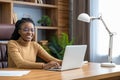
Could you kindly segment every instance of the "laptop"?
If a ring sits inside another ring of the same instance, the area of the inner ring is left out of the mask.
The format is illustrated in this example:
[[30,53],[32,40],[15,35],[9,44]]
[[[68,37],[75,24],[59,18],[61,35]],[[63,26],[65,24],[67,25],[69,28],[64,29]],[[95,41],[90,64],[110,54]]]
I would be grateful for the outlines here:
[[83,65],[84,61],[85,53],[86,53],[87,45],[67,45],[65,49],[64,58],[63,56],[62,66],[61,67],[56,69],[57,68],[52,68],[48,70],[50,70],[61,71],[73,69],[79,68]]

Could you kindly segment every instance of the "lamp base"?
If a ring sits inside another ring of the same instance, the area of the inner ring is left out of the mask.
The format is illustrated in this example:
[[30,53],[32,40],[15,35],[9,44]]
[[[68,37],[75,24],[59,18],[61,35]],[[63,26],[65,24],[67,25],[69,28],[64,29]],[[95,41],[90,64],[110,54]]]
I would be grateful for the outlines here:
[[109,63],[101,63],[101,67],[115,67],[116,64],[115,63],[111,63],[107,62]]

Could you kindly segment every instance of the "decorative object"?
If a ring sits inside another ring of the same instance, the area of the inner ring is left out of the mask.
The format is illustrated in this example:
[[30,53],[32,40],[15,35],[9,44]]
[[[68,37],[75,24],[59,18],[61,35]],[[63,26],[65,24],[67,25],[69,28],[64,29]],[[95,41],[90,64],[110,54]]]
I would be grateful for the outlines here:
[[38,0],[38,3],[43,4],[43,1],[42,0]]
[[42,40],[38,42],[42,45],[43,45],[47,46],[48,44],[48,40]]
[[106,67],[114,67],[115,65],[116,64],[112,62],[112,54],[113,40],[113,35],[114,35],[108,28],[101,15],[98,17],[91,17],[87,14],[86,13],[82,13],[78,16],[78,20],[85,22],[89,22],[88,23],[93,20],[101,20],[105,28],[109,34],[109,44],[108,57],[108,62],[106,63],[101,63],[101,66]]
[[13,14],[13,23],[15,24],[17,22],[18,18],[16,13],[14,11]]
[[43,26],[50,26],[51,24],[51,20],[49,16],[45,15],[44,14],[41,18],[41,20],[40,18],[37,22]]

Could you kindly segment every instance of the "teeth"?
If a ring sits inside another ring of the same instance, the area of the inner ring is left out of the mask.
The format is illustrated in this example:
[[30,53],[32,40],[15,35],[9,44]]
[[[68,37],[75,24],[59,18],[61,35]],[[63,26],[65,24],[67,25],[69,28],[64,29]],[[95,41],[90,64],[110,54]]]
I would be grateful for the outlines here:
[[31,36],[27,36],[27,38],[33,38]]

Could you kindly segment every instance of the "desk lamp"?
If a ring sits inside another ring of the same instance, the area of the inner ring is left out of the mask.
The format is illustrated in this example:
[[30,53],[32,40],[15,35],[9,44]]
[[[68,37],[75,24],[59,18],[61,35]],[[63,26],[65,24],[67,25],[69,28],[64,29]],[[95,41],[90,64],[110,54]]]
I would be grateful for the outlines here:
[[92,20],[101,20],[105,28],[109,34],[109,44],[108,57],[108,62],[104,63],[101,63],[101,66],[104,67],[115,67],[115,63],[112,62],[112,52],[113,40],[113,36],[114,34],[109,30],[102,17],[103,16],[95,17],[91,17],[87,14],[85,13],[81,13],[80,15],[79,13],[78,20],[80,20],[81,21],[90,23]]

